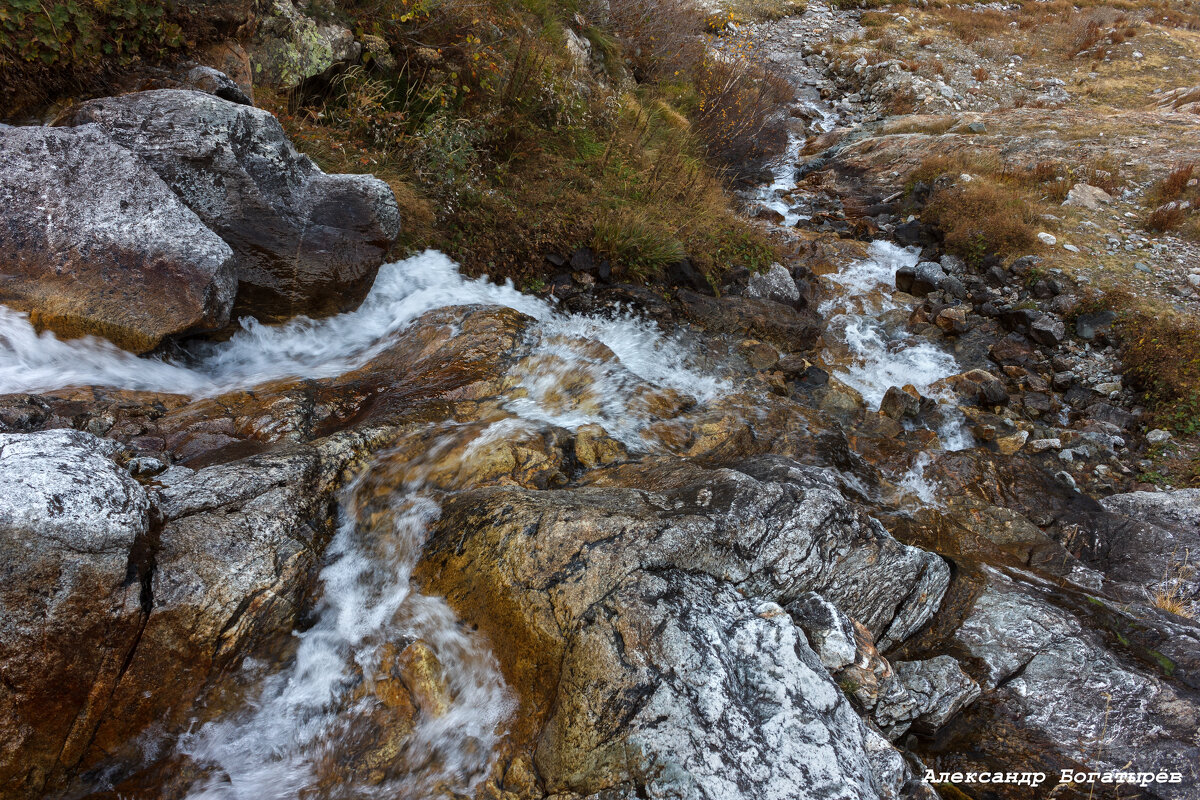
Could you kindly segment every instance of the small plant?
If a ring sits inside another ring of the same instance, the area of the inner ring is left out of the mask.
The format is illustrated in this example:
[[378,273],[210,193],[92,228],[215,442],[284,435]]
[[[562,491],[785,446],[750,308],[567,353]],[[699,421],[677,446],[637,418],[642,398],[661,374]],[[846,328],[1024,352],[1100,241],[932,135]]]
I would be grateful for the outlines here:
[[682,243],[672,236],[665,233],[644,216],[627,210],[612,214],[597,222],[594,227],[590,243],[593,250],[609,258],[618,269],[622,269],[643,280],[662,273],[666,268],[685,259],[687,255]]
[[914,113],[917,109],[917,97],[915,92],[911,86],[906,86],[900,90],[893,93],[888,99],[884,107],[887,114],[891,116],[901,116]]
[[989,71],[980,65],[973,70],[972,75],[975,80],[981,83],[986,82],[990,77]]
[[1169,202],[1152,210],[1143,220],[1143,227],[1150,231],[1161,233],[1173,230],[1181,226],[1187,217],[1185,209],[1177,202]]
[[959,186],[950,187],[935,192],[924,212],[924,218],[942,229],[947,250],[977,265],[989,254],[1007,255],[1031,247],[1036,242],[1033,210],[1022,196],[1008,187],[981,178]]
[[1157,185],[1153,191],[1152,196],[1157,205],[1163,205],[1178,200],[1184,194],[1189,182],[1193,177],[1195,170],[1195,164],[1187,164],[1178,166],[1165,176]]
[[1187,585],[1194,576],[1196,568],[1190,563],[1189,554],[1186,550],[1182,559],[1169,564],[1160,583],[1151,592],[1150,602],[1157,608],[1188,619],[1196,619],[1196,601],[1186,595]]
[[1143,392],[1158,424],[1184,434],[1200,433],[1200,332],[1192,320],[1173,315],[1138,309],[1124,312],[1118,320],[1117,330],[1122,339],[1121,357],[1126,373]]

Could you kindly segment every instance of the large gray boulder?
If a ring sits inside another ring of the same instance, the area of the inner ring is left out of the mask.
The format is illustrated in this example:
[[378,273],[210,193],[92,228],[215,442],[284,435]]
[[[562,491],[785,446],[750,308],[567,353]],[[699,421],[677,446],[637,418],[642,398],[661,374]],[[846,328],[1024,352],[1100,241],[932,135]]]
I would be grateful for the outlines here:
[[300,314],[320,316],[354,309],[365,296],[386,253],[400,230],[399,210],[389,185],[368,175],[328,175],[295,149],[271,113],[196,91],[156,90],[90,101],[77,108],[69,121],[75,125],[94,123],[147,163],[198,216],[233,248],[239,286],[235,315],[248,314],[267,321],[278,321]]
[[3,265],[0,303],[29,314],[34,324],[65,336],[98,335],[136,353],[151,350],[166,337],[219,329],[228,323],[237,285],[232,251],[171,190],[145,162],[111,140],[101,129],[90,125],[72,129],[35,127],[0,127],[0,261]]

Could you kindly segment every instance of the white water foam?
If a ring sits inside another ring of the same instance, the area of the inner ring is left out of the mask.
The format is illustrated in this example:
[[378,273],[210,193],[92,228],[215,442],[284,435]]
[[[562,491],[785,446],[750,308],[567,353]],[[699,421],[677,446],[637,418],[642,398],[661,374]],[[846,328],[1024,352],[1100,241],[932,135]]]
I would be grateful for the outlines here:
[[[538,405],[556,375],[527,376],[529,403],[514,405],[515,413],[572,427],[589,422],[607,423],[616,433],[628,433],[623,405],[636,378],[656,386],[675,389],[703,402],[724,391],[724,383],[689,367],[688,350],[677,337],[665,335],[652,322],[624,313],[609,318],[559,313],[550,302],[518,292],[512,285],[462,277],[453,261],[439,251],[428,252],[382,267],[372,290],[357,310],[317,321],[300,317],[280,326],[266,326],[249,319],[228,342],[199,346],[188,363],[136,357],[99,338],[60,340],[51,333],[37,334],[26,316],[0,306],[0,393],[50,391],[71,386],[87,385],[210,396],[279,379],[333,377],[359,367],[383,350],[421,315],[446,306],[477,304],[511,307],[536,319],[548,364],[557,359],[559,372],[580,369],[587,372],[603,402],[590,413],[577,410],[557,415]],[[596,357],[589,351],[591,342],[602,342],[620,363]]]
[[848,349],[849,361],[834,370],[835,377],[859,391],[869,408],[878,409],[887,389],[894,386],[912,385],[923,393],[934,383],[958,372],[959,368],[953,355],[934,343],[912,335],[901,325],[888,325],[885,314],[903,309],[891,296],[895,272],[901,267],[917,264],[918,253],[887,242],[877,241],[870,244],[870,258],[852,264],[840,273],[826,276],[839,290],[836,296],[822,304],[820,310],[828,319],[826,337],[843,341]]
[[927,452],[922,452],[917,455],[909,469],[901,478],[897,485],[901,491],[916,498],[922,506],[937,508],[943,506],[938,497],[938,485],[927,478],[925,473],[927,468],[932,462],[932,456]]
[[46,391],[74,385],[95,385],[206,396],[288,377],[328,378],[356,368],[384,349],[393,336],[429,310],[451,305],[482,304],[508,306],[541,319],[550,315],[553,309],[542,300],[522,294],[510,285],[462,278],[454,262],[438,251],[430,251],[381,268],[371,292],[357,310],[320,320],[299,317],[280,326],[266,326],[249,319],[228,342],[201,347],[193,364],[174,363],[152,358],[137,358],[103,340],[88,338],[63,341],[48,333],[37,335],[25,315],[5,309],[0,313],[0,393]]
[[[389,499],[391,528],[366,530],[365,519],[372,516],[370,471],[345,491],[343,521],[327,552],[331,560],[321,573],[323,593],[314,627],[294,635],[299,641],[295,656],[285,669],[266,678],[258,697],[240,712],[210,723],[180,739],[176,748],[210,773],[189,792],[188,800],[291,800],[320,787],[320,796],[420,800],[433,795],[437,786],[469,795],[491,768],[504,723],[516,707],[495,660],[478,636],[463,628],[443,599],[415,592],[410,581],[430,526],[439,516],[439,505],[423,491],[421,473],[436,463],[446,448],[439,442],[420,464],[406,463],[410,475]],[[360,727],[371,728],[367,718],[382,705],[373,690],[388,645],[401,645],[418,639],[431,649],[441,667],[450,703],[444,713],[418,713],[416,728],[405,740],[394,767],[399,776],[377,782],[353,781],[334,771],[346,767],[342,755]],[[479,439],[495,438],[500,432],[484,430]]]

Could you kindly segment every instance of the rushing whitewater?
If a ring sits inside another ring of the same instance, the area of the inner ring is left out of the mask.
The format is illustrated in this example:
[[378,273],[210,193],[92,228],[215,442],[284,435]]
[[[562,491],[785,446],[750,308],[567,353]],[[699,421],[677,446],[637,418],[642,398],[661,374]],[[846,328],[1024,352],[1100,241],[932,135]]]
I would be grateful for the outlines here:
[[[430,524],[439,516],[439,505],[424,491],[423,476],[456,438],[447,435],[418,462],[405,462],[400,475],[392,474],[386,459],[347,488],[342,505],[343,521],[328,551],[331,560],[321,573],[323,595],[314,627],[294,635],[299,641],[295,656],[283,671],[265,678],[261,692],[242,712],[209,724],[180,739],[176,749],[210,772],[189,794],[189,800],[288,800],[318,787],[328,797],[385,797],[396,800],[419,800],[433,795],[437,786],[468,794],[488,774],[504,724],[516,705],[485,642],[459,624],[445,600],[415,592],[410,581]],[[446,681],[449,706],[437,714],[422,713],[389,770],[400,775],[371,782],[346,778],[342,754],[353,747],[358,729],[371,730],[371,717],[380,705],[374,691],[388,647],[419,641],[431,649]],[[384,509],[371,491],[383,487]],[[386,519],[385,524],[367,522],[369,517]]]
[[97,338],[60,340],[50,332],[37,334],[26,315],[0,306],[0,393],[51,391],[71,386],[98,386],[184,394],[196,397],[211,396],[279,379],[335,377],[356,368],[387,348],[396,336],[426,312],[443,307],[473,304],[507,306],[543,322],[547,335],[587,337],[604,343],[636,377],[684,391],[702,400],[715,395],[721,383],[685,367],[685,350],[651,323],[628,314],[609,319],[557,313],[552,303],[519,292],[512,285],[462,277],[453,261],[438,251],[428,251],[381,268],[369,295],[357,310],[320,320],[297,318],[279,326],[267,326],[248,319],[228,342],[197,345],[187,360],[142,359]]
[[[820,310],[827,320],[826,340],[842,346],[849,358],[833,372],[839,379],[860,392],[869,408],[878,409],[887,389],[893,386],[911,385],[923,392],[936,382],[960,372],[954,356],[933,342],[911,335],[903,324],[888,324],[887,315],[892,312],[908,313],[891,295],[895,273],[900,267],[916,265],[918,253],[887,242],[877,241],[870,245],[870,257],[826,278],[841,288],[839,293],[822,304]],[[843,360],[834,354],[829,360],[838,363]]]
[[[386,349],[425,313],[452,305],[501,305],[531,316],[527,353],[507,376],[514,390],[502,406],[509,418],[473,424],[446,423],[425,457],[395,464],[384,453],[343,493],[342,520],[320,576],[321,595],[311,628],[294,633],[294,653],[281,665],[247,664],[247,682],[254,687],[244,708],[192,730],[176,742],[176,751],[201,769],[189,800],[282,800],[312,793],[332,797],[381,797],[415,800],[443,791],[470,794],[490,770],[514,702],[486,642],[460,624],[445,600],[418,592],[410,581],[427,535],[441,511],[427,471],[457,453],[464,463],[491,445],[552,426],[573,429],[597,423],[635,452],[653,448],[640,434],[653,419],[637,400],[644,389],[670,390],[704,404],[732,390],[728,382],[696,366],[699,354],[680,334],[666,335],[652,322],[627,313],[604,317],[559,312],[554,304],[484,279],[466,279],[446,255],[432,251],[383,267],[370,294],[358,310],[321,320],[299,319],[273,328],[248,320],[228,342],[195,345],[180,359],[138,358],[98,339],[60,340],[50,333],[37,334],[25,316],[0,307],[0,393],[45,391],[86,384],[207,397],[279,379],[333,377],[360,367]],[[916,259],[911,252],[876,242],[869,258],[830,278],[837,295],[821,308],[831,319],[827,341],[840,341],[848,354],[837,374],[876,408],[888,386],[911,383],[922,389],[956,371],[953,356],[882,321],[880,316],[900,309],[887,292],[896,268]],[[368,776],[353,771],[355,743],[370,739],[381,707],[373,687],[386,677],[388,654],[417,641],[429,649],[444,674],[447,702],[438,713],[421,713],[386,768]],[[926,457],[899,481],[900,488],[925,503],[936,503],[936,489],[923,478]],[[952,421],[942,433],[945,446],[958,446]]]

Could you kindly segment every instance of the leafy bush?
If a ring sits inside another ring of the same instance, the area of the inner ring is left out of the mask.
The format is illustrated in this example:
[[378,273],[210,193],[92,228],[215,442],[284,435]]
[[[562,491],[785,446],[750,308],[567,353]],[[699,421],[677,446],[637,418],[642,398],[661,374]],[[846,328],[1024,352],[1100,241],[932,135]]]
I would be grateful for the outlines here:
[[182,47],[184,38],[180,25],[169,17],[166,4],[144,0],[108,0],[102,3],[86,0],[3,0],[0,4],[0,104],[6,114],[14,113],[31,100],[43,99],[68,87],[85,83],[99,72],[116,67],[123,67],[140,58],[154,60]]

